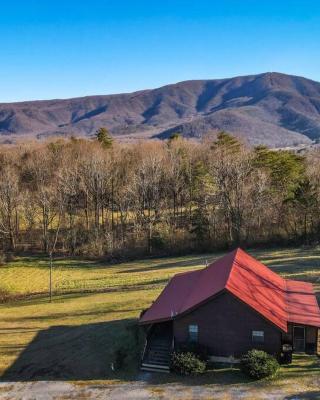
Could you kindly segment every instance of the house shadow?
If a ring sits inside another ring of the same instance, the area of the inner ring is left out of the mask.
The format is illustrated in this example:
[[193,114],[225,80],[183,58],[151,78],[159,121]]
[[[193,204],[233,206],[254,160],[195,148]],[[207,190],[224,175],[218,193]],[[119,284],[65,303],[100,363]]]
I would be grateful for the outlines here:
[[320,391],[311,391],[309,392],[303,392],[288,396],[283,399],[285,400],[320,400]]
[[[111,365],[114,350],[124,334],[128,331],[127,327],[134,324],[137,320],[131,319],[80,325],[81,326],[54,326],[39,332],[8,369],[4,373],[0,379],[2,381],[34,381],[67,380],[80,381],[106,379],[116,379],[120,377],[119,374],[113,371]],[[134,374],[126,374],[126,376],[121,378],[134,379]]]
[[[139,356],[141,348],[137,344],[134,335],[137,319],[123,319],[112,321],[72,326],[54,326],[38,332],[34,338],[20,354],[10,367],[6,370],[0,378],[1,382],[36,381],[84,381],[117,380],[130,382],[139,381],[160,385],[171,383],[177,383],[191,386],[211,384],[227,385],[246,382],[245,377],[239,371],[227,369],[208,371],[200,376],[189,377],[183,377],[175,374],[147,373],[139,370],[140,360]],[[115,360],[114,351],[119,345],[124,344],[132,351],[129,367],[123,370],[114,371],[111,365]]]

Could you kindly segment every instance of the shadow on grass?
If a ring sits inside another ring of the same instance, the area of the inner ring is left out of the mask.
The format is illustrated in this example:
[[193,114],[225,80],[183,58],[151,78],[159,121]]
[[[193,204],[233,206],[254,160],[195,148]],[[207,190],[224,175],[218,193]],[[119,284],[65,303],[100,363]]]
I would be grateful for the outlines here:
[[[199,266],[204,265],[207,260],[209,264],[222,256],[226,253],[224,252],[218,252],[209,254],[193,255],[188,255],[183,257],[173,258],[175,257],[152,258],[121,263],[114,263],[108,262],[102,259],[89,259],[74,257],[62,257],[57,256],[54,261],[54,267],[65,269],[83,269],[98,268],[111,270],[116,268],[119,273],[147,272],[173,268],[181,268]],[[303,279],[312,281],[316,277],[308,276],[308,272],[317,269],[320,264],[320,250],[317,248],[308,249],[300,248],[281,248],[273,250],[247,249],[248,252],[265,263],[276,272],[280,272],[289,275],[298,273],[297,279]],[[44,255],[32,255],[34,256],[19,257],[15,260],[11,261],[10,265],[36,266],[40,268],[48,268],[48,261]],[[123,271],[119,269],[123,266]]]
[[[53,299],[55,302],[62,301],[69,298],[79,298],[96,294],[105,293],[114,293],[134,291],[149,290],[161,288],[167,284],[169,279],[167,278],[157,278],[131,285],[117,285],[106,287],[100,287],[69,289],[55,289],[53,295]],[[18,301],[22,305],[29,304],[32,300],[33,304],[37,304],[48,302],[49,298],[49,294],[46,292],[36,292],[32,293],[15,295],[10,295],[6,301],[0,301],[0,305],[5,303],[7,307],[15,306]]]
[[313,355],[294,355],[292,364],[289,364],[282,367],[281,376],[282,379],[300,379],[307,376],[315,376],[320,375],[320,360],[317,356]]
[[[114,360],[113,351],[128,338],[128,327],[136,324],[136,319],[125,319],[108,322],[87,324],[79,326],[54,326],[39,332],[25,349],[17,345],[9,349],[13,352],[22,351],[17,359],[3,374],[0,379],[4,382],[33,381],[85,381],[108,380],[128,382],[140,381],[155,384],[179,383],[190,386],[209,384],[229,385],[246,382],[246,378],[237,370],[223,369],[209,370],[205,374],[193,377],[183,377],[173,374],[156,374],[146,373],[139,370],[139,358],[129,358],[130,362],[125,371],[112,371],[111,364]],[[132,349],[135,345],[134,338],[132,340]]]
[[164,269],[177,268],[181,268],[197,266],[204,268],[206,261],[210,264],[224,254],[215,254],[217,255],[207,254],[209,255],[196,256],[188,258],[184,257],[184,258],[178,261],[172,261],[172,257],[168,259],[168,262],[164,262],[158,263],[154,265],[148,265],[136,268],[132,268],[123,270],[118,272],[121,273],[145,272],[155,271]]
[[[207,259],[211,262],[215,259],[224,254],[225,253],[215,253],[217,254],[199,255],[189,255],[181,257],[176,257],[170,256],[140,259],[131,261],[115,262],[107,261],[103,259],[93,259],[81,257],[67,257],[58,256],[54,258],[53,262],[54,268],[60,268],[68,270],[77,269],[104,269],[111,270],[115,269],[118,271],[122,266],[124,270],[119,272],[123,273],[140,272],[169,268],[193,266],[203,263],[204,264]],[[26,256],[18,257],[10,262],[7,266],[14,266],[35,267],[47,269],[49,266],[49,259],[44,255],[35,255],[33,256]],[[178,259],[178,261],[172,261]]]
[[[318,269],[320,265],[320,251],[316,249],[281,249],[273,255],[270,251],[250,249],[247,251],[254,257],[259,259],[275,272],[290,275],[294,275],[298,274],[297,279],[303,279],[312,281],[318,277],[316,276],[310,276],[309,273]],[[152,259],[149,264],[145,259],[141,266],[130,268],[126,268],[122,271],[118,273],[146,272],[174,268],[182,268],[198,266],[204,266],[207,260],[209,264],[213,262],[224,255],[226,253],[221,252],[209,254],[199,255],[184,257],[174,262],[172,256],[167,259],[165,257],[161,262],[151,265]]]
[[288,396],[283,399],[285,400],[320,400],[320,391],[312,391],[310,392],[303,392]]
[[134,323],[135,319],[125,319],[108,322],[88,324],[77,326],[53,326],[48,329],[40,331],[15,361],[4,373],[1,377],[1,381],[31,381],[54,380],[71,380],[75,381],[82,380],[116,379],[120,378],[132,380],[134,374],[128,374],[124,377],[112,371],[111,367],[113,348],[125,332],[128,325]]
[[[102,268],[109,268],[116,265],[109,264],[102,260],[92,260],[84,258],[57,257],[56,257],[53,261],[53,266],[68,269],[76,268],[79,269]],[[36,255],[18,257],[7,264],[7,267],[13,266],[34,267],[48,269],[49,265],[49,259],[44,255],[38,255],[34,254]]]
[[[58,256],[54,258],[53,262],[54,268],[73,269],[88,269],[92,268],[99,269],[106,269],[110,270],[115,269],[119,270],[119,268],[124,267],[124,271],[118,271],[122,273],[141,272],[159,270],[168,268],[185,267],[205,264],[205,261],[212,262],[219,257],[226,253],[215,253],[213,254],[191,255],[180,257],[170,256],[140,259],[130,261],[116,262],[112,262],[101,259],[89,259],[81,257],[66,257]],[[32,255],[19,257],[9,262],[8,267],[13,266],[36,267],[47,269],[49,265],[49,259],[47,259],[45,255]],[[140,266],[136,266],[137,263]]]

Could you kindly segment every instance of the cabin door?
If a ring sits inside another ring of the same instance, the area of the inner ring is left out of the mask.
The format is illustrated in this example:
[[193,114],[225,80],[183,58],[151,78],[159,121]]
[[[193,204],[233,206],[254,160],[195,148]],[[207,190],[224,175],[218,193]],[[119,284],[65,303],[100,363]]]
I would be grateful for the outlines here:
[[294,326],[293,337],[294,335],[294,351],[297,352],[304,352],[305,350],[305,327],[302,327]]

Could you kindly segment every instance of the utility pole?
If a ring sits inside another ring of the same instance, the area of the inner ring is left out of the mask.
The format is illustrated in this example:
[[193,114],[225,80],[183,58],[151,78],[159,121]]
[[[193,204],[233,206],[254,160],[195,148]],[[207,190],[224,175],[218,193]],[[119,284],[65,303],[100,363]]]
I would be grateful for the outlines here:
[[53,267],[52,253],[51,251],[49,255],[50,257],[50,266],[49,283],[49,290],[50,304],[52,301],[52,289]]
[[115,225],[114,220],[114,178],[112,174],[111,185],[111,220],[112,238],[112,251],[114,250],[114,246],[115,236],[114,229]]

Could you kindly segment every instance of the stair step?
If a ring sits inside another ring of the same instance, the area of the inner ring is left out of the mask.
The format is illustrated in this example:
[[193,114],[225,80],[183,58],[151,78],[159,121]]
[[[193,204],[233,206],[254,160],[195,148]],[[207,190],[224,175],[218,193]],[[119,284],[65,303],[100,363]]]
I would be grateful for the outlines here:
[[152,339],[149,341],[155,344],[162,345],[167,345],[173,342],[170,340],[162,340],[164,341],[152,340]]
[[170,350],[170,346],[162,346],[150,345],[149,348],[151,349],[168,351]]
[[150,359],[163,360],[167,361],[170,360],[170,357],[166,356],[162,356],[149,354],[148,353],[147,358]]
[[151,352],[146,355],[149,357],[150,359],[150,357],[162,359],[170,359],[170,356],[167,354],[156,354]]
[[172,347],[172,336],[167,334],[163,335],[163,333],[156,331],[148,338],[148,340],[141,366],[141,370],[152,372],[170,372],[171,357]]
[[170,373],[170,371],[168,370],[164,370],[156,368],[146,367],[141,367],[141,370],[144,371],[150,372],[165,373]]
[[170,358],[166,358],[150,357],[146,357],[146,360],[152,361],[151,360],[159,363],[168,364],[170,362]]
[[168,356],[171,352],[170,350],[160,349],[149,348],[148,351],[148,352],[158,354],[168,354]]
[[169,371],[170,369],[168,365],[162,365],[156,364],[149,362],[143,362],[141,366],[142,367],[150,368],[154,368],[162,370],[166,371],[165,370]]
[[156,343],[151,341],[150,344],[154,346],[167,347],[171,346],[170,345],[170,343]]
[[162,367],[167,367],[169,366],[169,362],[158,361],[153,359],[147,359],[142,363],[145,363],[155,365]]
[[149,353],[147,354],[146,355],[147,358],[161,359],[170,360],[171,358],[170,356],[166,355],[161,355]]

